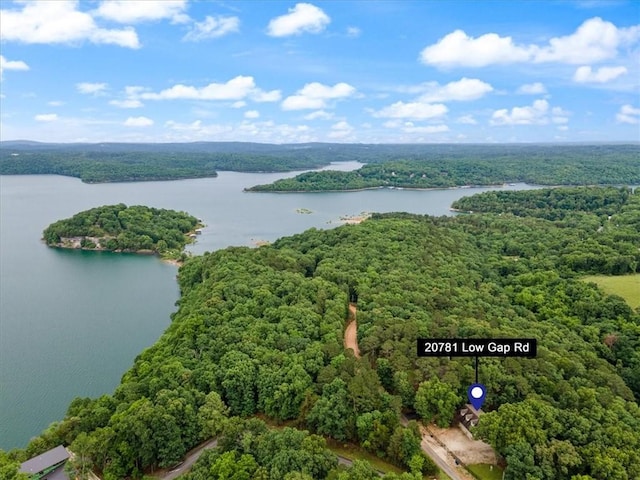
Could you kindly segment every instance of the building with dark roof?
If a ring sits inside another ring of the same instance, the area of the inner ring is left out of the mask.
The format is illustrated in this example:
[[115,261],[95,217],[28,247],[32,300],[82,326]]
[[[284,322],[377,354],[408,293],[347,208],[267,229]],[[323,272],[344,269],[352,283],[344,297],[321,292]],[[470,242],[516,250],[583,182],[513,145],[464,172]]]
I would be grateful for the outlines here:
[[479,417],[483,410],[478,410],[474,408],[471,404],[466,404],[458,413],[457,419],[462,430],[466,434],[468,438],[473,439],[473,436],[470,430],[478,424]]
[[28,475],[34,480],[70,480],[64,469],[65,463],[71,456],[64,446],[60,445],[21,464],[20,472]]

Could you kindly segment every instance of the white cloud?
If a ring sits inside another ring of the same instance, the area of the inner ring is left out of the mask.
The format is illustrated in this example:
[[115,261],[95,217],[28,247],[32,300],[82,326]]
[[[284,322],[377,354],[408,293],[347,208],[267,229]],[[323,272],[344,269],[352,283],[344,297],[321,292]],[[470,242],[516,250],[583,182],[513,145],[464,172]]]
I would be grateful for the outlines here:
[[206,16],[205,20],[201,22],[195,22],[190,31],[183,37],[183,40],[188,41],[200,41],[213,38],[218,38],[231,33],[238,32],[240,23],[239,18],[234,16],[230,17],[220,16],[215,17],[211,16]]
[[321,98],[317,98],[300,95],[295,95],[286,98],[282,103],[281,108],[284,110],[292,110],[315,109],[321,109],[326,107],[326,100]]
[[142,116],[137,117],[130,117],[124,122],[124,126],[131,127],[146,127],[151,126],[155,123],[152,119]]
[[456,121],[461,124],[475,125],[478,123],[472,115],[466,115],[459,117]]
[[6,70],[23,70],[21,71],[29,70],[29,66],[25,62],[21,61],[11,61],[7,60],[4,56],[0,55],[0,79],[4,78],[3,77],[3,72]]
[[549,103],[545,100],[535,100],[531,106],[517,107],[513,107],[510,112],[507,108],[494,111],[490,121],[491,125],[538,125],[548,123]]
[[574,81],[580,83],[606,83],[615,79],[627,73],[627,68],[622,66],[616,67],[601,67],[594,71],[590,66],[580,66],[575,72],[573,78]]
[[329,16],[325,14],[323,10],[309,3],[297,3],[294,8],[289,9],[289,13],[275,18],[270,21],[268,27],[268,35],[276,37],[280,37],[300,34],[305,32],[310,33],[321,33],[331,21]]
[[76,87],[79,92],[83,94],[100,95],[104,93],[108,86],[106,83],[100,83],[82,82],[76,84]]
[[126,108],[130,109],[143,107],[143,103],[139,100],[135,99],[127,99],[123,100],[113,100],[108,103],[119,108]]
[[553,107],[551,110],[551,121],[555,124],[565,124],[569,122],[569,118],[570,112],[566,111],[559,107]]
[[260,113],[256,110],[249,110],[244,113],[244,117],[248,119],[255,119],[260,117]]
[[595,17],[586,21],[571,35],[549,39],[549,45],[539,50],[535,56],[535,62],[559,62],[573,64],[597,62],[616,57],[618,49],[621,45],[633,43],[640,38],[640,25],[627,28],[617,28],[614,24],[604,21],[600,17]]
[[406,122],[402,129],[406,133],[432,134],[437,133],[441,133],[449,131],[448,126],[443,124],[439,125],[421,126],[416,126],[411,122]]
[[323,119],[325,120],[332,119],[334,115],[331,113],[327,112],[323,110],[318,110],[304,116],[304,119],[308,120]]
[[546,87],[540,82],[536,82],[534,83],[521,85],[518,89],[516,93],[521,94],[531,95],[535,95],[547,93]]
[[187,0],[107,0],[102,2],[96,12],[96,15],[116,22],[128,24],[149,21],[156,21],[164,19],[173,19],[177,23],[181,23],[184,19],[183,13],[187,5]]
[[140,95],[144,92],[149,90],[144,87],[138,86],[126,86],[123,93],[124,93],[125,99],[116,99],[109,101],[109,104],[116,107],[129,109],[140,108],[144,106],[143,102],[140,99]]
[[597,62],[617,57],[620,46],[635,44],[640,38],[640,25],[620,29],[610,22],[603,21],[599,16],[585,21],[572,35],[551,38],[547,45],[516,45],[510,37],[502,37],[495,33],[487,33],[476,38],[470,37],[462,30],[457,30],[444,36],[438,42],[423,49],[420,56],[423,63],[440,67],[482,67],[490,65],[532,61],[536,63],[555,62],[574,64]]
[[346,98],[352,96],[357,91],[354,87],[344,82],[338,83],[333,86],[328,86],[317,82],[313,82],[305,85],[302,89],[298,90],[295,95],[287,97],[282,103],[282,110],[320,109],[325,108],[328,100]]
[[493,87],[489,84],[477,79],[470,79],[465,77],[458,81],[451,82],[442,86],[435,82],[429,82],[422,85],[425,92],[417,99],[422,102],[469,101],[478,99],[486,94],[493,91]]
[[631,105],[627,104],[621,107],[619,112],[616,115],[616,121],[620,123],[636,124],[640,123],[640,108],[636,108]]
[[489,33],[476,38],[469,37],[463,30],[457,30],[442,38],[435,44],[427,47],[422,51],[420,56],[423,63],[443,67],[462,66],[481,67],[494,64],[519,62],[528,60],[531,56],[530,48],[515,45],[510,37],[501,37],[494,33]]
[[299,125],[277,124],[272,121],[252,122],[245,120],[237,124],[204,124],[199,120],[187,124],[171,121],[165,122],[165,127],[172,132],[169,138],[176,141],[208,140],[213,141],[256,141],[270,143],[284,143],[316,141],[318,139],[311,135],[309,127],[305,125]]
[[143,92],[139,94],[139,98],[147,100],[175,100],[179,99],[196,100],[242,100],[248,97],[260,102],[267,101],[277,101],[280,97],[280,91],[265,92],[256,87],[254,78],[250,76],[238,76],[224,83],[211,83],[203,87],[197,87],[180,84],[175,85],[170,88],[157,92]]
[[58,120],[58,115],[54,113],[50,114],[39,114],[34,117],[35,120],[39,122],[53,122],[57,120]]
[[165,123],[165,127],[181,131],[197,131],[202,128],[202,124],[201,120],[197,120],[189,124],[180,123],[170,120]]
[[251,94],[251,100],[262,103],[263,102],[275,102],[279,101],[282,97],[280,90],[264,91],[257,89]]
[[347,28],[347,36],[352,38],[356,38],[360,36],[362,32],[360,28],[352,26],[351,26]]
[[434,104],[418,102],[404,103],[406,102],[399,101],[382,109],[382,110],[373,113],[373,117],[392,118],[424,119],[440,117],[444,115],[449,111],[445,104]]
[[62,101],[51,101],[47,103],[50,106],[56,107],[63,106],[64,104],[64,102]]
[[125,94],[130,97],[134,97],[146,90],[145,87],[139,86],[126,86],[125,89]]
[[240,100],[233,103],[231,105],[232,108],[244,108],[247,104],[247,102],[245,101]]
[[0,39],[4,41],[13,41],[30,44],[51,44],[60,43],[67,44],[88,41],[98,44],[113,44],[130,48],[139,48],[140,44],[135,30],[130,27],[122,29],[107,29],[99,28],[90,14],[77,10],[78,2],[72,0],[39,2],[28,0],[23,3],[23,10],[0,10]]
[[344,139],[352,134],[354,130],[352,126],[348,122],[344,121],[340,121],[331,126],[331,129],[327,135],[328,138],[335,139]]

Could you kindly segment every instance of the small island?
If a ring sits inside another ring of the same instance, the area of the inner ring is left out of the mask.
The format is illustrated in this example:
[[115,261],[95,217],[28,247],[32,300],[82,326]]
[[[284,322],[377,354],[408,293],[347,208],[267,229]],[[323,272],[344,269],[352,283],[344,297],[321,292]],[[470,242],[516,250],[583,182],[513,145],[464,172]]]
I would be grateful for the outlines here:
[[109,205],[93,208],[79,213],[70,218],[54,222],[43,231],[43,239],[49,247],[120,252],[130,252],[146,254],[157,254],[168,260],[180,260],[184,255],[183,250],[186,244],[193,242],[202,225],[198,219],[184,212],[140,206],[129,206],[121,203],[116,205]]

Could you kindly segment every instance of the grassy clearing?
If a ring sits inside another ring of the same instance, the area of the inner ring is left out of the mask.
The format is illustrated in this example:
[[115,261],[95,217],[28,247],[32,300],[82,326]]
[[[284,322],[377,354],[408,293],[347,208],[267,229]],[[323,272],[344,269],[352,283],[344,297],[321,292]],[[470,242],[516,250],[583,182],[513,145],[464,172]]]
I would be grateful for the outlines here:
[[493,469],[491,469],[492,466],[487,464],[477,464],[473,465],[468,465],[467,469],[478,478],[482,480],[502,480],[503,470],[498,466],[493,466]]
[[[356,445],[342,443],[331,439],[327,439],[327,447],[336,454],[342,457],[352,460],[364,460],[370,463],[376,469],[381,472],[388,473],[395,473],[399,474],[406,471],[385,461],[374,454],[363,449]],[[422,480],[451,480],[449,476],[439,470],[435,477],[429,476],[424,476]]]
[[403,473],[404,470],[381,459],[375,455],[353,444],[347,444],[328,439],[327,440],[327,447],[336,454],[351,460],[367,460],[372,466],[378,470],[386,473],[390,472],[397,473]]
[[583,281],[594,282],[608,294],[614,294],[624,298],[627,303],[634,309],[640,306],[640,274],[617,276],[599,275],[594,275],[583,277]]
[[[439,470],[437,477],[436,475],[437,480],[451,480],[451,478],[445,473],[441,470]],[[427,478],[426,476],[425,479]]]

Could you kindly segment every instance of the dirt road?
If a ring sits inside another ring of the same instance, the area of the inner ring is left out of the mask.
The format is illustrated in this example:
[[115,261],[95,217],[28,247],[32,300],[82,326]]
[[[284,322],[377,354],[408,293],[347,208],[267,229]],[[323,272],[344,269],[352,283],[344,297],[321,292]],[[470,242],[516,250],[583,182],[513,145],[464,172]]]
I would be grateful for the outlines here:
[[456,464],[456,458],[442,446],[436,437],[432,436],[432,432],[425,427],[421,427],[422,440],[421,445],[423,450],[438,466],[442,470],[453,480],[474,480],[473,476],[467,472],[465,468]]
[[345,330],[344,339],[344,346],[348,349],[352,349],[356,358],[360,358],[360,353],[358,345],[357,334],[357,325],[356,316],[357,308],[355,304],[351,303],[349,305],[349,322]]
[[175,468],[169,471],[159,475],[156,477],[162,480],[172,480],[185,473],[190,470],[190,469],[203,452],[207,449],[214,448],[217,444],[217,439],[213,439],[192,450],[185,458],[182,463]]

